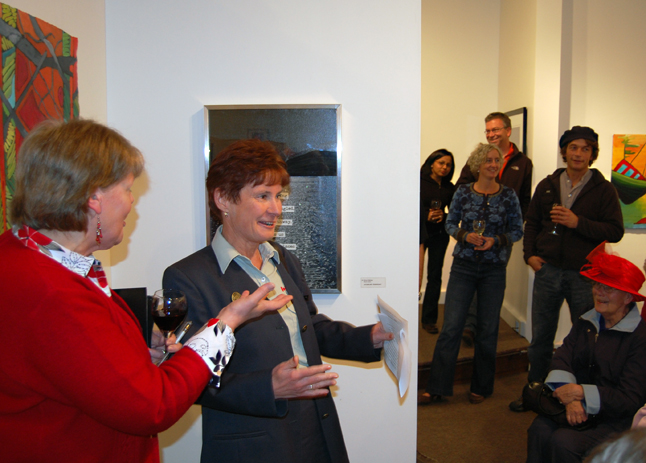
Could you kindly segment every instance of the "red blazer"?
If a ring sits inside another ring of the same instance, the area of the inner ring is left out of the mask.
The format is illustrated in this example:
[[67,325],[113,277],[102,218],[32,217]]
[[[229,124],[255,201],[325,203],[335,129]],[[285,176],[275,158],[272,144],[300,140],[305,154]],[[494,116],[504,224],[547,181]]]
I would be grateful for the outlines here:
[[0,236],[0,313],[3,324],[2,337],[4,347],[0,351],[0,459],[4,462],[129,462],[159,462],[159,451],[156,433],[166,429],[182,416],[198,397],[212,376],[199,355],[189,349],[183,349],[160,367],[153,365],[136,317],[116,294],[110,300],[94,283],[70,271],[49,257],[25,247],[9,231]]

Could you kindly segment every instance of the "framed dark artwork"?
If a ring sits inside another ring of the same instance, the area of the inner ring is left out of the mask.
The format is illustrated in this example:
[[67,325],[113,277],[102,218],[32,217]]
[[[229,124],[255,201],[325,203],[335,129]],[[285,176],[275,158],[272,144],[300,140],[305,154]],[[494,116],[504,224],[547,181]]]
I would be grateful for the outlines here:
[[[341,163],[342,144],[341,138],[341,104],[325,105],[205,105],[205,155],[206,171],[219,152],[233,142],[243,139],[255,138],[272,143],[285,160],[291,179],[290,186],[285,192],[281,218],[276,229],[275,240],[296,255],[301,262],[309,286],[313,293],[330,293],[337,294],[341,292]],[[207,199],[207,243],[211,241],[217,228],[210,218]]]
[[531,157],[527,151],[527,107],[523,107],[518,109],[504,113],[510,118],[512,125],[512,132],[509,140],[514,143],[519,149],[522,152],[531,159]]
[[2,122],[1,143],[3,153],[0,159],[0,233],[11,227],[8,217],[8,211],[15,189],[15,169],[19,150],[23,140],[37,124],[47,119],[59,119],[68,120],[79,116],[77,66],[77,39],[59,28],[2,2],[0,25],[0,35],[2,39],[2,90],[0,96],[3,111],[0,117]]

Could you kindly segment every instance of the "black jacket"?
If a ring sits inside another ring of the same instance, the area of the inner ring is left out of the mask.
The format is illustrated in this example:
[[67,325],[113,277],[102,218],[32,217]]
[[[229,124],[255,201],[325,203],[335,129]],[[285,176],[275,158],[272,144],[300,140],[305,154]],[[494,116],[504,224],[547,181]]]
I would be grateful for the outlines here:
[[525,262],[532,256],[539,256],[547,262],[562,269],[580,270],[586,262],[586,256],[597,246],[604,241],[617,242],[622,239],[624,231],[622,214],[616,190],[597,169],[591,169],[592,177],[583,188],[570,208],[579,218],[576,229],[558,226],[558,236],[548,233],[554,228],[549,214],[554,203],[560,203],[560,176],[565,169],[560,168],[540,182],[537,187],[527,212],[523,245]]
[[[429,238],[439,233],[446,234],[445,227],[446,213],[441,222],[432,222],[427,220],[429,212],[431,208],[431,201],[439,199],[442,203],[442,210],[446,211],[450,205],[455,191],[455,185],[451,182],[455,168],[455,162],[451,152],[442,149],[434,152],[426,159],[420,170],[420,244]],[[442,179],[441,185],[431,178],[431,166],[437,159],[447,155],[451,157],[452,163],[452,167],[448,175]]]

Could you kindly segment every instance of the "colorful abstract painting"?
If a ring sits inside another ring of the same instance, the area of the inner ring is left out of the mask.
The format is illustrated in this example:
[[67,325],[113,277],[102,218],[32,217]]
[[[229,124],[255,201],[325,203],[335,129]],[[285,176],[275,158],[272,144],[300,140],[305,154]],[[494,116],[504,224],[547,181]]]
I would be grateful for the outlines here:
[[77,54],[77,39],[48,23],[0,2],[2,14],[0,22],[0,35],[2,42],[2,89],[0,96],[2,103],[2,137],[3,157],[0,163],[0,192],[1,196],[0,211],[0,232],[10,227],[7,210],[12,198],[15,186],[14,175],[18,151],[23,140],[32,128],[44,119],[61,119],[68,120],[78,116]]
[[612,182],[618,193],[622,210],[625,228],[646,228],[646,171],[646,135],[624,134],[613,135]]

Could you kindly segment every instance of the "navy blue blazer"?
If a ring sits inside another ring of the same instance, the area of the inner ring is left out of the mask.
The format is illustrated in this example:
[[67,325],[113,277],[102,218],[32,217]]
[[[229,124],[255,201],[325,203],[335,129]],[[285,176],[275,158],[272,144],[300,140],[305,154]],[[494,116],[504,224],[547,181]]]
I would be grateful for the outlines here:
[[[332,462],[347,462],[348,458],[335,405],[330,394],[324,398],[309,400],[276,400],[273,395],[272,370],[277,364],[294,357],[289,332],[280,314],[272,313],[246,323],[236,330],[236,347],[223,375],[221,389],[207,387],[198,402],[203,406],[203,434],[202,463],[212,463],[216,461],[237,462],[299,463],[303,461],[301,441],[308,436],[322,434]],[[380,360],[382,350],[373,348],[370,333],[372,326],[354,327],[344,322],[333,321],[324,315],[318,314],[298,259],[280,245],[272,243],[282,255],[278,270],[288,293],[294,296],[293,301],[309,365],[321,364],[321,354],[333,358],[370,362]],[[216,317],[220,309],[230,303],[233,292],[254,291],[258,286],[233,260],[223,275],[212,247],[208,246],[165,269],[162,287],[183,290],[187,296],[189,309],[188,318],[194,322],[191,334],[211,318]]]

